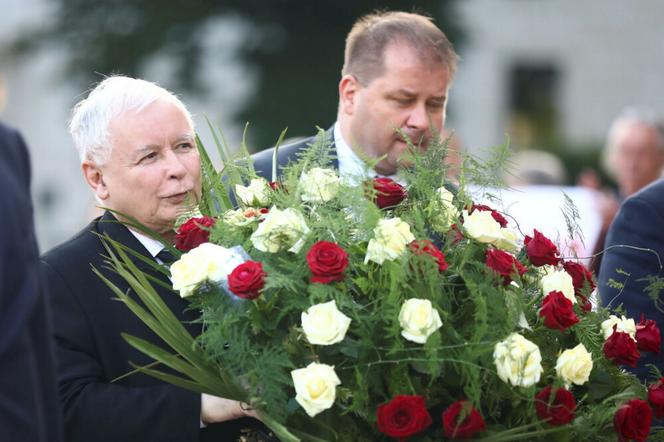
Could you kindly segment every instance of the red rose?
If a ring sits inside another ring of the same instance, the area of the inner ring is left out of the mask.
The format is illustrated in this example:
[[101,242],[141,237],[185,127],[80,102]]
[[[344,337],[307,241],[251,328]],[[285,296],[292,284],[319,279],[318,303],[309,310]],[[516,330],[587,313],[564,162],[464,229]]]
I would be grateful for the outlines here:
[[456,223],[452,224],[448,233],[448,236],[452,238],[452,245],[455,245],[464,239],[464,235],[458,227]]
[[505,285],[509,284],[512,280],[512,276],[516,274],[523,275],[527,270],[514,256],[507,252],[497,249],[489,249],[486,253],[486,265],[493,270],[502,276]]
[[652,412],[646,401],[638,399],[633,399],[619,407],[614,416],[614,427],[619,436],[619,441],[624,442],[635,440],[639,442],[645,442],[650,431]]
[[475,409],[469,401],[457,401],[448,407],[442,414],[443,427],[445,436],[451,439],[467,439],[471,438],[477,433],[485,430],[486,426],[481,414]]
[[422,431],[431,425],[432,420],[426,408],[424,398],[420,396],[415,396],[399,395],[394,398],[388,403],[380,405],[377,410],[377,423],[379,431],[389,436],[403,440]]
[[560,260],[558,256],[559,252],[556,246],[546,237],[534,228],[534,234],[532,238],[526,235],[524,240],[526,247],[526,252],[532,264],[536,266],[551,265],[557,265]]
[[187,252],[195,248],[209,240],[209,231],[212,226],[214,226],[216,219],[204,216],[203,217],[191,218],[178,228],[175,239],[175,244],[176,248],[184,252]]
[[553,329],[557,329],[562,331],[579,322],[579,320],[574,311],[572,302],[560,291],[551,291],[543,300],[539,315],[544,318],[544,325],[549,328]]
[[391,179],[382,177],[384,178],[375,178],[372,182],[372,186],[376,192],[375,197],[376,204],[380,209],[393,207],[397,205],[407,197],[407,192],[405,188]]
[[655,320],[646,320],[642,315],[641,321],[636,326],[636,334],[637,346],[639,350],[654,353],[659,353],[661,344],[661,340],[660,331]]
[[258,297],[260,291],[263,287],[265,282],[264,279],[266,275],[260,262],[252,261],[247,261],[235,267],[228,277],[228,284],[229,290],[240,298],[249,299],[254,299]]
[[651,406],[655,413],[656,417],[660,419],[664,417],[664,376],[655,383],[651,384],[648,388],[648,400]]
[[591,311],[592,309],[592,304],[590,301],[586,296],[582,295],[576,295],[577,301],[582,311],[582,312],[587,313]]
[[325,241],[317,241],[311,248],[307,254],[306,259],[313,275],[309,280],[313,283],[322,283],[327,284],[334,281],[341,281],[344,277],[344,271],[348,265],[348,256],[344,249],[334,243]]
[[433,257],[437,264],[440,272],[445,271],[448,267],[444,254],[429,240],[416,240],[408,244],[412,252],[417,255],[427,254]]
[[552,386],[548,386],[535,395],[535,406],[536,412],[539,418],[546,421],[553,426],[567,424],[573,420],[576,407],[576,402],[571,392],[562,387],[555,390],[555,397],[551,399]]
[[490,207],[486,205],[473,204],[470,212],[471,214],[474,210],[485,211],[490,211],[492,216],[495,221],[499,223],[501,227],[505,228],[508,224],[508,222],[501,213]]
[[588,293],[596,288],[592,274],[583,264],[571,261],[564,261],[563,264],[565,270],[572,278],[576,295],[579,296],[583,295],[585,286],[589,287]]
[[628,333],[618,332],[614,324],[613,332],[605,342],[603,348],[604,353],[607,358],[616,364],[620,365],[625,364],[635,367],[640,354],[637,347],[636,342],[632,339]]

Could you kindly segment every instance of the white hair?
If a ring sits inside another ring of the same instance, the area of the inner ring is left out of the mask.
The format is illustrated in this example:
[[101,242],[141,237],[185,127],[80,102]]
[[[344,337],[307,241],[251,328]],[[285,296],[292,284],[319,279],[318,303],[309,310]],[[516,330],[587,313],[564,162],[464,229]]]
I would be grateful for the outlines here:
[[602,162],[605,169],[611,177],[615,179],[619,165],[618,162],[618,152],[620,147],[629,128],[636,124],[649,127],[655,130],[659,138],[658,147],[664,152],[664,129],[661,121],[652,109],[644,107],[627,107],[614,119],[608,132],[607,141],[602,157]]
[[184,104],[172,93],[154,83],[145,80],[116,75],[106,78],[95,87],[86,98],[82,100],[74,106],[69,128],[81,161],[90,161],[98,165],[104,165],[111,155],[112,144],[109,135],[109,124],[116,117],[130,111],[138,112],[158,100],[164,100],[170,102],[182,111],[192,128],[194,127],[191,115]]

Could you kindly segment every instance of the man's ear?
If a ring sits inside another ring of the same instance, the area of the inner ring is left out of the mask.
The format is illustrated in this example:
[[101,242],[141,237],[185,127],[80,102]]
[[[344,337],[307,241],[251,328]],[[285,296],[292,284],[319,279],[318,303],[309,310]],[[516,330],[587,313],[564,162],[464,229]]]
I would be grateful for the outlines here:
[[104,181],[104,177],[102,169],[97,165],[88,161],[84,161],[81,166],[85,180],[92,189],[99,200],[104,201],[110,196],[109,191]]
[[341,79],[339,85],[340,109],[344,114],[351,115],[354,113],[354,107],[356,100],[356,96],[361,86],[355,76],[346,73]]

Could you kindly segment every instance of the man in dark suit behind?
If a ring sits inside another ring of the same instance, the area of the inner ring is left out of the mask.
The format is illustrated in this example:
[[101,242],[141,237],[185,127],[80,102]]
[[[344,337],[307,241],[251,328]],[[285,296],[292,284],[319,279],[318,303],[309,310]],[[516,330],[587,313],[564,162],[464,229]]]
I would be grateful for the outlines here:
[[0,123],[0,203],[3,225],[0,231],[0,439],[8,441],[45,442],[62,440],[61,418],[56,389],[54,360],[50,337],[50,317],[39,276],[37,243],[34,235],[32,206],[30,198],[30,168],[27,150],[22,137],[14,130]]
[[[115,380],[131,370],[130,361],[142,365],[150,363],[150,359],[124,341],[120,334],[124,332],[165,346],[123,303],[114,300],[114,295],[101,279],[92,272],[92,267],[99,270],[123,291],[129,290],[128,284],[104,266],[102,255],[106,254],[99,236],[105,234],[138,252],[160,262],[162,243],[122,225],[111,212],[107,211],[70,240],[45,254],[42,259],[42,270],[50,287],[54,316],[54,331],[58,361],[58,379],[60,398],[63,407],[65,432],[68,441],[155,441],[236,440],[242,427],[255,422],[238,402],[184,390],[142,374],[135,374]],[[188,203],[201,197],[200,163],[191,116],[182,102],[171,93],[150,82],[116,75],[106,79],[74,108],[70,129],[80,156],[84,177],[102,206],[132,217],[163,236],[168,242],[174,239],[174,221]],[[158,288],[164,301],[181,321],[193,321],[197,316],[175,292]],[[189,331],[195,336],[200,332],[200,324],[188,324]],[[137,264],[146,270],[150,268],[137,259]],[[167,283],[164,276],[154,273]]]
[[[354,180],[378,176],[395,177],[398,165],[407,165],[402,157],[407,147],[404,135],[416,145],[426,148],[433,133],[441,133],[444,123],[448,92],[454,76],[458,57],[446,36],[429,18],[418,14],[392,11],[367,15],[358,19],[347,36],[342,77],[339,83],[339,103],[337,121],[326,134],[335,147],[337,160],[332,166],[338,167],[340,175]],[[296,153],[308,147],[313,138],[279,148],[277,169],[281,169],[290,161],[294,161]],[[253,155],[255,170],[261,176],[271,181],[273,148]],[[363,157],[378,158],[385,156],[372,170],[366,166]]]
[[[600,267],[598,289],[603,306],[614,308],[622,304],[628,317],[632,318],[638,323],[643,314],[645,318],[655,320],[660,330],[664,333],[664,298],[659,298],[656,302],[651,299],[645,290],[649,283],[642,278],[650,276],[664,277],[664,272],[661,266],[664,260],[664,180],[660,179],[644,188],[632,196],[625,200],[609,229],[605,245],[605,254]],[[664,352],[660,350],[658,354],[648,353],[641,355],[636,368],[631,370],[643,381],[653,381],[646,364],[654,364],[664,372]],[[644,249],[651,249],[656,253]]]

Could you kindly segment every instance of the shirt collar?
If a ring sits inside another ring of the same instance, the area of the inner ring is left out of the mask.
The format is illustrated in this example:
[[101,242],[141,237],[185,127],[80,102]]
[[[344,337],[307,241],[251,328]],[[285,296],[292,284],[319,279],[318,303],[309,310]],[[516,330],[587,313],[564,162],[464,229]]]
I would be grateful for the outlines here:
[[129,232],[141,243],[154,259],[160,251],[164,249],[164,246],[162,242],[156,239],[150,237],[134,230],[128,227]]
[[389,178],[402,185],[406,183],[395,175],[381,175],[367,165],[353,150],[343,137],[339,124],[337,121],[334,126],[334,138],[339,166],[339,175],[351,185],[356,185],[368,178],[383,177]]

